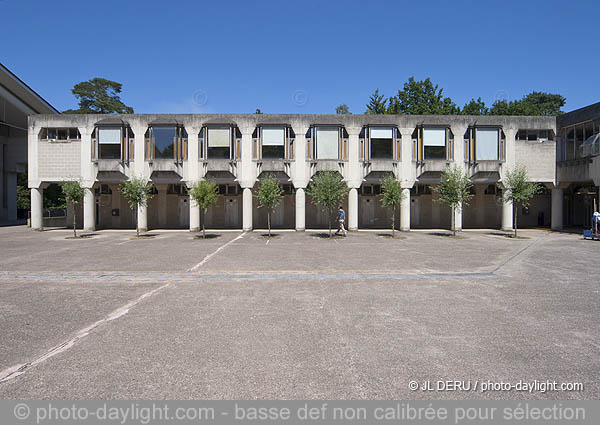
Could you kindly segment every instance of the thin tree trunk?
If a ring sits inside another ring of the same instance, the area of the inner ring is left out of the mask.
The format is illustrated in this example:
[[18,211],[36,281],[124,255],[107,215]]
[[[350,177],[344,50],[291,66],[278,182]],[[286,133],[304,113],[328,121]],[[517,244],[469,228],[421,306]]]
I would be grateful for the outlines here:
[[513,225],[514,227],[514,236],[516,239],[517,235],[517,208],[515,204],[513,202],[513,211],[514,221]]
[[268,213],[268,218],[267,216],[268,220],[268,238],[272,237],[271,236],[271,231],[270,216],[271,214],[269,210]]
[[451,222],[453,236],[456,236],[456,232],[455,215],[455,206],[452,206],[451,215],[452,213]]
[[328,209],[328,217],[329,233],[329,238],[333,237],[332,236],[331,229],[332,228],[331,223],[331,210]]
[[395,238],[395,207],[393,207],[392,225],[392,237]]
[[139,239],[140,234],[139,231],[139,205],[136,205],[136,235]]
[[205,228],[205,211],[206,210],[202,209],[202,225],[203,239],[207,238],[206,237]]
[[75,204],[73,204],[73,230],[75,239],[77,237],[76,230],[76,219]]

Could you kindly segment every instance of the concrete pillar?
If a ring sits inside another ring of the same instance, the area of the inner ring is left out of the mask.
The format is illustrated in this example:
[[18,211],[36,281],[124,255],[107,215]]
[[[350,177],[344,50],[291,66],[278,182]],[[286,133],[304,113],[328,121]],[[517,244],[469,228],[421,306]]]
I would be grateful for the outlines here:
[[410,231],[410,207],[411,203],[410,194],[410,189],[404,187],[402,191],[404,196],[403,200],[401,201],[400,212],[400,231]]
[[349,192],[348,199],[348,231],[358,231],[358,192],[356,188],[351,188]]
[[37,188],[31,188],[31,228],[35,230],[43,230],[43,187]]
[[147,219],[147,206],[138,205],[137,218],[138,227],[140,231],[141,232],[145,232],[148,230]]
[[199,231],[201,223],[200,222],[200,208],[196,202],[190,197],[189,199],[190,213],[189,218],[190,216],[190,231],[193,232]]
[[509,231],[513,230],[513,202],[504,202],[502,208],[502,220],[501,229],[505,231]]
[[83,231],[95,231],[95,217],[96,213],[95,196],[93,188],[84,188],[83,207]]
[[16,173],[6,173],[6,185],[7,213],[7,217],[8,221],[17,221],[17,177]]
[[296,188],[296,197],[295,201],[296,205],[296,219],[295,217],[296,223],[296,231],[305,231],[305,209],[306,211],[305,188]]
[[252,220],[253,209],[252,194],[252,190],[249,188],[244,188],[243,191],[243,223],[242,221],[243,227],[243,231],[252,231],[253,225]]
[[551,228],[554,230],[562,230],[563,226],[563,189],[559,188],[552,188],[552,199],[551,222]]

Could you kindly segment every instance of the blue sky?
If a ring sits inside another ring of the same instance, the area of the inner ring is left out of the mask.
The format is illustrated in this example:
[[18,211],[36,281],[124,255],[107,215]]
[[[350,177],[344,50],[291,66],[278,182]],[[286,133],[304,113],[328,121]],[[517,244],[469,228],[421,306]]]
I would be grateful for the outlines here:
[[478,95],[489,105],[497,98],[516,99],[533,90],[559,93],[567,98],[566,111],[600,101],[599,79],[600,57],[598,53],[600,4],[597,0],[583,1],[323,1],[263,1],[119,0],[0,0],[0,38],[2,42],[0,61],[59,110],[76,107],[76,101],[70,91],[74,84],[98,76],[123,83],[122,100],[140,113],[247,113],[259,108],[265,113],[333,113],[336,105],[346,102],[353,113],[363,113],[370,94],[377,88],[388,96],[395,94],[410,75],[420,80],[429,76],[460,106]]

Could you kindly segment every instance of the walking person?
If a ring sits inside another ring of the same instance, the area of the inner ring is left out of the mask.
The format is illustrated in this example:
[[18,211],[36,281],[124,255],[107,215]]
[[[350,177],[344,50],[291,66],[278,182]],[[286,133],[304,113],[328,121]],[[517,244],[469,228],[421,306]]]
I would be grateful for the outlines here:
[[344,227],[345,217],[345,212],[342,206],[339,206],[337,213],[338,228],[335,234],[339,234],[341,232],[345,237],[346,235],[346,231]]

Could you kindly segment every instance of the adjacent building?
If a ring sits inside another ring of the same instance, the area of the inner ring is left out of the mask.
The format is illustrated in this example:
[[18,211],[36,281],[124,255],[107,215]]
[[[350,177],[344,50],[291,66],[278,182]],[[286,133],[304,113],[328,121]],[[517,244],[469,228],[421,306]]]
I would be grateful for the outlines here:
[[28,131],[27,116],[34,114],[59,114],[55,109],[9,70],[0,63],[0,223],[15,224],[17,220],[17,177],[21,172],[24,176],[27,172],[27,139]]
[[[431,186],[439,183],[441,172],[452,164],[465,170],[474,182],[472,203],[456,214],[456,224],[465,228],[512,228],[512,205],[502,201],[502,189],[507,170],[523,164],[532,179],[545,187],[528,208],[518,208],[519,225],[562,228],[564,188],[560,156],[557,175],[557,145],[561,150],[570,125],[577,135],[579,120],[567,114],[559,119],[560,131],[555,117],[395,115],[276,115],[209,114],[59,115],[48,114],[29,116],[29,186],[31,190],[31,223],[34,230],[42,227],[43,190],[48,184],[78,179],[86,188],[83,206],[77,212],[86,230],[105,228],[133,228],[137,217],[141,228],[200,228],[200,209],[190,201],[186,190],[197,181],[208,179],[218,183],[219,203],[207,213],[206,224],[208,228],[236,228],[247,230],[266,227],[266,213],[257,207],[255,192],[262,176],[269,172],[278,178],[284,192],[284,200],[273,214],[274,227],[300,230],[327,227],[327,215],[312,203],[306,190],[314,174],[326,170],[339,172],[350,189],[346,203],[349,230],[390,227],[390,213],[381,207],[381,182],[390,172],[401,182],[405,195],[397,222],[401,231],[416,228],[449,228],[451,221],[451,209],[435,201],[438,196]],[[153,184],[154,196],[146,207],[132,212],[119,190],[120,183],[133,176],[143,177]],[[597,124],[588,128],[583,117],[584,137],[599,133]],[[589,172],[584,176],[588,183],[595,180]]]

